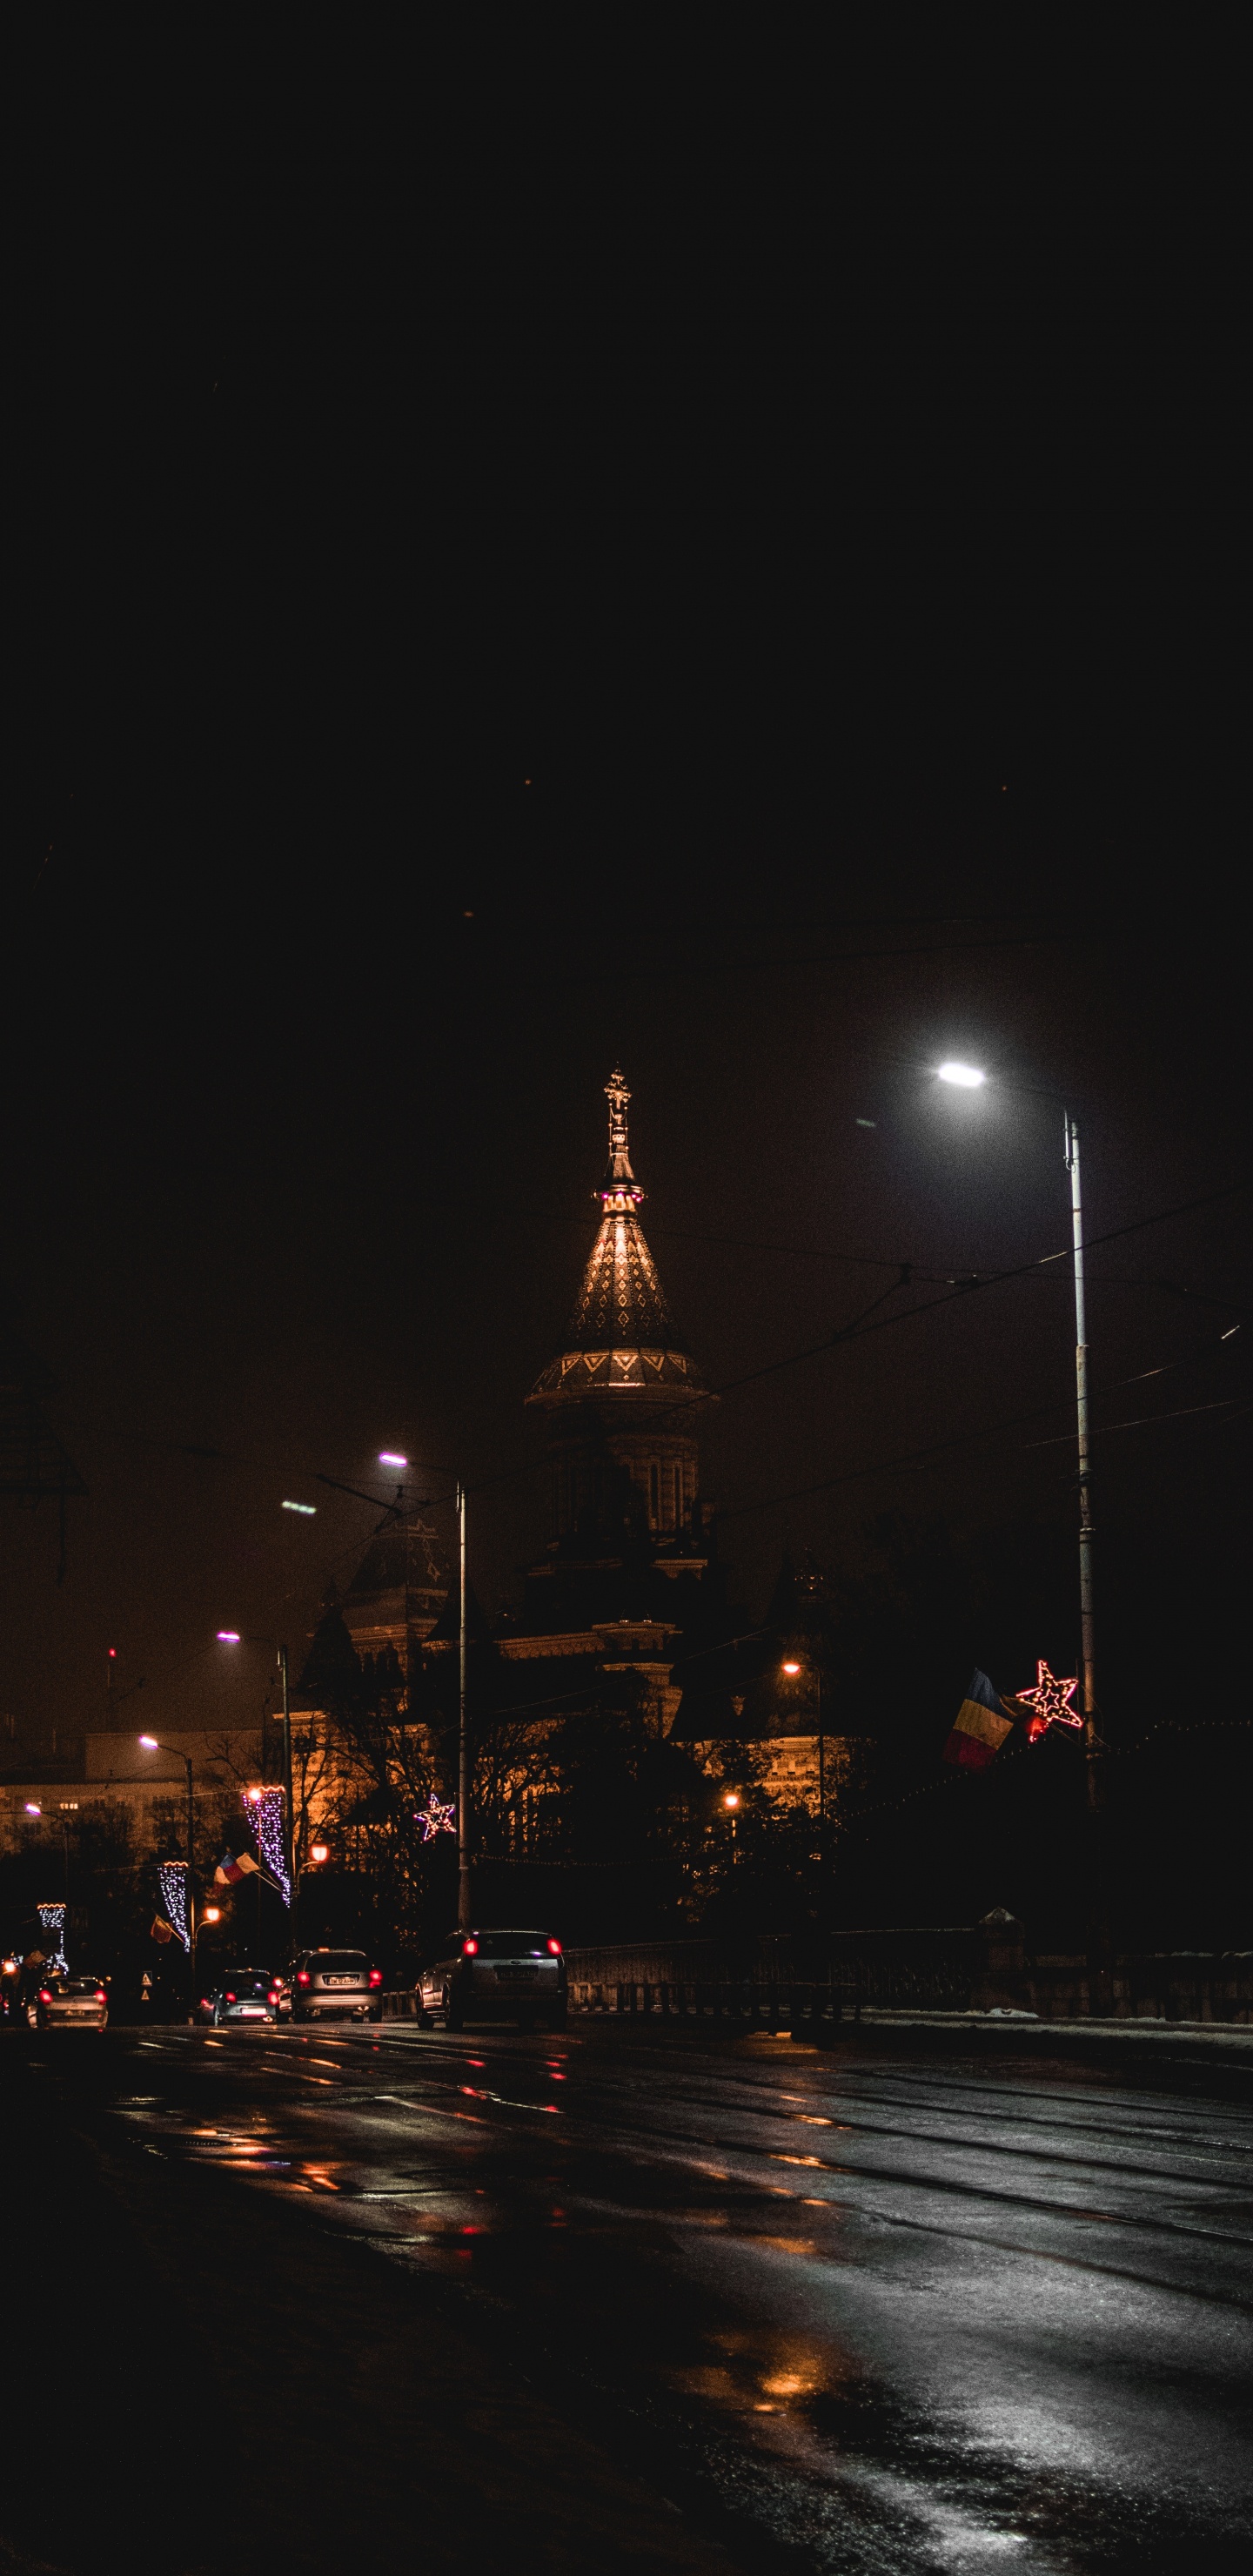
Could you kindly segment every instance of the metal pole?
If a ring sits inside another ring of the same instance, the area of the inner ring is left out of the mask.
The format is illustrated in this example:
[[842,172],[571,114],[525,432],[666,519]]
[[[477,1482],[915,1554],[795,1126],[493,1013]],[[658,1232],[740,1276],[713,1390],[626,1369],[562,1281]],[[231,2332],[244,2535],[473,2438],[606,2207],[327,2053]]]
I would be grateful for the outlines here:
[[458,1854],[459,1858],[458,1913],[459,1929],[468,1930],[472,1922],[469,1835],[469,1767],[467,1733],[467,1602],[466,1501],[464,1486],[459,1481],[457,1493],[459,1554],[459,1708],[458,1731]]
[[189,2000],[189,2019],[194,2021],[196,2000],[196,1922],[194,1888],[194,1786],[192,1757],[184,1755],[187,1778],[187,1826],[186,1899],[190,1995]]
[[825,1754],[823,1720],[821,1671],[814,1665],[817,1694],[818,1766],[820,1852],[820,1931],[825,1935],[828,1926],[827,1845],[825,1789]]
[[1103,1785],[1100,1768],[1102,1753],[1096,1720],[1093,1584],[1093,1528],[1091,1504],[1084,1257],[1079,1136],[1076,1119],[1065,1113],[1065,1157],[1071,1180],[1076,1322],[1076,1371],[1081,1648],[1086,1794],[1090,1841],[1089,2011],[1107,2013],[1112,2009],[1108,1927],[1105,1918],[1102,1851],[1099,1846]]
[[295,1900],[292,1755],[289,1692],[288,1657],[286,1644],[279,1644],[277,1652],[282,1682],[283,1721],[284,1854],[292,1916],[293,1934],[295,1929],[294,1907]]

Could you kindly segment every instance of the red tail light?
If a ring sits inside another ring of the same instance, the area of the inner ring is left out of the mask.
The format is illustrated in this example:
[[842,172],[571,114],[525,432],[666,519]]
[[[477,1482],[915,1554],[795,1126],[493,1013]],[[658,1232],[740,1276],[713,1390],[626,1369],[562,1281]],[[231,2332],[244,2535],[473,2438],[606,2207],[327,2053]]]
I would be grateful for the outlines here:
[[371,1988],[381,1987],[383,1980],[383,1972],[378,1969],[372,1969],[369,1973],[369,1984]]
[[237,1998],[236,1994],[232,1991],[227,1990],[225,1999],[228,2004],[232,2004],[236,2002]]
[[53,1999],[51,1992],[45,1989],[41,1989],[39,1993],[39,2002],[46,2005],[51,2003]]
[[277,2005],[280,2000],[280,1994],[278,1989],[274,1988],[269,1991],[268,1998],[268,2002],[272,2005]]
[[562,1945],[558,1940],[550,1938],[547,1943],[548,1952],[555,1957],[560,1957],[562,1950]]
[[310,1972],[301,1970],[297,1972],[296,1983],[302,1986],[308,1986],[311,1981]]
[[101,1988],[96,1990],[95,2000],[99,2003],[103,2004],[107,2002],[107,1995],[105,1989]]
[[478,1940],[470,1936],[463,1941],[463,1955],[469,1957],[476,1955],[478,1951]]

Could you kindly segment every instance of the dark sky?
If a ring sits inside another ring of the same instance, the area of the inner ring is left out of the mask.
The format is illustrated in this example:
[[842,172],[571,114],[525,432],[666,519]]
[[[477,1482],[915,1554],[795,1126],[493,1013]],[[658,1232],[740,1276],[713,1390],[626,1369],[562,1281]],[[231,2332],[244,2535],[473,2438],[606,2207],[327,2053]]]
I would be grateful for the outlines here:
[[[646,1227],[671,1299],[715,1385],[801,1350],[870,1303],[904,1260],[924,1274],[1009,1266],[1064,1245],[1069,1215],[1057,1111],[1025,1091],[938,1096],[924,1069],[950,1051],[1078,1105],[1093,1236],[1226,1187],[1247,1169],[1242,661],[1226,569],[1231,450],[1222,155],[1189,199],[1149,156],[1053,224],[939,168],[842,167],[824,223],[755,225],[753,161],[728,162],[722,193],[645,190],[640,172],[571,200],[519,161],[470,219],[471,171],[441,191],[428,153],[326,153],[330,64],[310,65],[314,119],[262,79],[247,115],[75,159],[90,65],[39,110],[53,167],[29,249],[27,457],[20,479],[27,712],[9,838],[3,1287],[59,1384],[53,1418],[87,1480],[58,1589],[52,1519],[8,1506],[0,1702],[34,1743],[97,1718],[110,1643],[151,1726],[255,1706],[261,1661],[222,1672],[218,1624],[300,1637],[369,1536],[370,1513],[310,1479],[364,1480],[384,1444],[482,1481],[472,1571],[493,1608],[545,1533],[524,1393],[556,1345],[591,1229],[609,1069],[625,1066]],[[728,1394],[708,1438],[708,1485],[751,1602],[759,1604],[785,1537],[837,1557],[889,1506],[976,1525],[1068,1510],[1066,1429],[1073,1337],[1064,1264]],[[1098,1385],[1169,1366],[1160,1385],[1111,1393],[1102,1418],[1180,1414],[1100,1444],[1098,1526],[1111,1563],[1106,1664],[1143,1716],[1159,1610],[1173,1691],[1194,1665],[1234,1679],[1233,1530],[1245,1425],[1215,1403],[1242,1389],[1247,1203],[1227,1197],[1094,1254],[1091,1336]],[[1051,1403],[1056,1413],[913,1470],[886,1461]],[[781,1508],[771,1498],[866,1467],[877,1472]]]

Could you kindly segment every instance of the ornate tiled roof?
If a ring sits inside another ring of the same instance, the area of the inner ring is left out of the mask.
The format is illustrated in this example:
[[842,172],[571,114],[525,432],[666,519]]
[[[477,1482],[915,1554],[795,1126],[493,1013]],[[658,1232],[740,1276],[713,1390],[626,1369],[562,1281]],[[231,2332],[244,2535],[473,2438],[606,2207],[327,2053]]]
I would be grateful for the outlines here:
[[636,1211],[645,1194],[634,1176],[628,1150],[626,1110],[630,1095],[617,1068],[605,1090],[610,1104],[608,1164],[600,1195],[604,1212],[561,1350],[536,1383],[530,1400],[574,1399],[624,1389],[668,1387],[696,1396],[706,1389],[671,1313]]

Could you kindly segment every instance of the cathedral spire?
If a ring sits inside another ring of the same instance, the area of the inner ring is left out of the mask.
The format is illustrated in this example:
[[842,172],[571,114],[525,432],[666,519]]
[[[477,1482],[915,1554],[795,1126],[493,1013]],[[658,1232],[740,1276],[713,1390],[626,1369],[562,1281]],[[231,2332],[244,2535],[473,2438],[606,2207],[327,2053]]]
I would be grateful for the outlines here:
[[619,1066],[615,1068],[605,1089],[609,1105],[609,1155],[604,1186],[599,1194],[605,1210],[630,1210],[641,1202],[645,1193],[635,1180],[628,1152],[627,1107],[631,1097]]
[[604,1211],[562,1347],[533,1389],[531,1401],[577,1400],[604,1394],[616,1397],[661,1386],[692,1397],[704,1392],[702,1381],[670,1311],[636,1211],[645,1194],[635,1177],[628,1149],[627,1109],[631,1094],[617,1066],[604,1090],[609,1104],[609,1161],[599,1197]]

